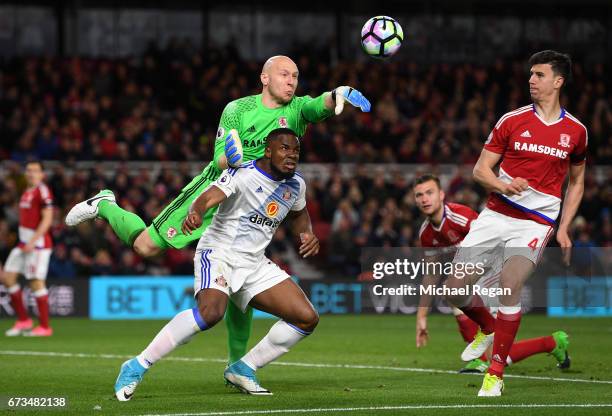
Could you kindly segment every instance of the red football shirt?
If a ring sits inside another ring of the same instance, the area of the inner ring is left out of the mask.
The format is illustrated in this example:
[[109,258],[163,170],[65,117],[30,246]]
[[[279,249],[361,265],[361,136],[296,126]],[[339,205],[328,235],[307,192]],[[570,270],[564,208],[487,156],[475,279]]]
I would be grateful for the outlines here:
[[[23,246],[28,243],[42,219],[42,208],[53,207],[53,197],[51,191],[45,184],[42,183],[36,187],[29,188],[21,195],[19,206],[20,210],[19,231],[19,246]],[[52,248],[52,240],[49,230],[45,235],[41,236],[36,242],[36,248]]]
[[501,117],[486,141],[484,148],[489,151],[503,155],[498,176],[503,182],[510,183],[514,177],[522,177],[528,181],[530,187],[519,196],[507,196],[495,193],[490,195],[487,205],[490,209],[515,218],[528,219],[544,224],[552,225],[558,216],[561,202],[561,189],[566,177],[570,164],[580,164],[585,162],[588,136],[586,127],[562,108],[559,120],[548,124],[539,117],[533,104],[508,113]]
[[444,206],[444,212],[441,224],[436,228],[427,218],[422,225],[419,232],[419,236],[422,247],[456,247],[462,241],[469,231],[472,221],[478,217],[478,213],[467,206],[455,203],[446,203]]

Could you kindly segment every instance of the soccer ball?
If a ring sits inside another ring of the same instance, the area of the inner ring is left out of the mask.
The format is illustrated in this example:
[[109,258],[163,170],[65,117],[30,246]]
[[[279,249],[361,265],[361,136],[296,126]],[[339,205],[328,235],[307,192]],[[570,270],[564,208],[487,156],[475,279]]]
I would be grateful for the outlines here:
[[369,19],[364,25],[361,32],[361,43],[364,50],[367,54],[375,58],[380,59],[388,58],[396,53],[399,49],[402,43],[404,37],[402,28],[397,21],[390,17],[386,16],[376,16]]

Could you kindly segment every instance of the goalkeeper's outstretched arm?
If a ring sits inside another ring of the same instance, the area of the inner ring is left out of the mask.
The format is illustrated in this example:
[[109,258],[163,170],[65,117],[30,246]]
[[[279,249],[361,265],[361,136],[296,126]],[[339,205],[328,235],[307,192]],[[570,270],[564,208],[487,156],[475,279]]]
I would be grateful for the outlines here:
[[352,105],[358,108],[363,112],[369,112],[371,108],[371,104],[363,94],[354,88],[346,86],[341,86],[330,92],[326,92],[317,97],[306,102],[302,108],[303,117],[310,123],[315,123],[323,120],[334,114],[338,115],[343,111],[345,102],[349,102]]

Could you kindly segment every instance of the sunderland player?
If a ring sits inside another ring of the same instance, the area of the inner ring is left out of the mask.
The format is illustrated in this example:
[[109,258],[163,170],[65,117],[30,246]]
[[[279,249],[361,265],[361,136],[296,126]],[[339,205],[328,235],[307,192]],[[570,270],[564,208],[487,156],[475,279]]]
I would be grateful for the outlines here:
[[[434,249],[425,251],[425,255],[429,256],[437,261],[443,261],[443,257],[452,258],[457,248],[469,231],[472,222],[478,217],[478,213],[465,205],[445,202],[445,195],[441,188],[439,178],[431,174],[425,174],[415,180],[414,191],[416,206],[426,217],[419,231],[419,236],[422,247]],[[550,353],[557,360],[559,368],[566,369],[570,364],[567,348],[569,343],[567,334],[563,331],[557,331],[549,336],[523,340],[514,343],[508,356],[507,364],[510,365],[538,353]],[[432,300],[432,296],[422,295],[417,313],[416,326],[416,347],[426,346],[428,339],[427,317]],[[458,308],[453,308],[453,313],[457,321],[459,330],[466,343],[471,343],[478,332],[478,325],[464,314]],[[475,358],[468,362],[459,372],[464,373],[484,373],[488,367],[488,360],[485,352],[479,357]],[[486,288],[497,286],[499,279],[499,273],[481,277],[483,281],[478,284]],[[440,280],[440,276],[424,276],[423,285],[436,285]]]
[[255,375],[256,370],[285,354],[294,345],[313,332],[318,322],[318,315],[302,291],[284,271],[264,256],[264,252],[279,224],[287,217],[291,220],[291,230],[295,238],[301,241],[299,252],[304,258],[318,254],[319,242],[313,232],[306,206],[304,181],[295,171],[299,157],[300,144],[296,134],[289,129],[281,128],[268,133],[264,157],[244,164],[239,168],[229,168],[202,194],[194,201],[182,226],[182,232],[187,235],[199,228],[209,209],[219,204],[219,209],[211,224],[201,236],[194,259],[195,284],[197,307],[180,312],[164,327],[141,354],[123,364],[115,386],[116,397],[121,401],[129,400],[148,368],[180,345],[189,341],[194,335],[211,328],[223,317],[229,300],[243,311],[249,305],[277,316],[281,319],[273,325],[269,332],[255,347],[225,370],[224,377],[231,384],[250,394],[267,395],[272,394],[260,386]]
[[[193,200],[218,178],[222,170],[229,166],[238,167],[242,162],[257,159],[263,155],[267,133],[278,128],[290,128],[301,137],[309,124],[319,122],[335,114],[341,114],[346,101],[367,113],[370,109],[370,103],[360,92],[350,87],[342,86],[313,98],[309,96],[295,97],[295,92],[298,85],[299,72],[295,63],[287,56],[276,56],[267,60],[263,67],[260,78],[263,87],[261,94],[241,98],[229,103],[223,111],[217,133],[213,161],[181,191],[180,195],[175,199],[155,218],[147,228],[141,218],[117,205],[114,194],[108,190],[104,190],[95,196],[76,205],[66,216],[67,225],[75,225],[85,220],[99,217],[107,220],[118,237],[144,258],[157,255],[167,248],[182,248],[197,239],[211,222],[216,209],[212,209],[206,213],[201,227],[187,235],[181,232],[181,224]],[[244,354],[251,329],[252,313],[250,307],[245,315],[230,303],[226,316],[229,338],[229,361],[234,362]]]
[[[550,236],[560,211],[563,183],[570,173],[556,238],[564,254],[564,263],[569,264],[572,244],[567,231],[581,201],[584,190],[585,161],[588,137],[586,127],[560,105],[559,97],[561,89],[571,77],[571,61],[568,55],[548,50],[534,54],[529,61],[530,68],[529,88],[533,103],[504,115],[494,127],[474,168],[474,179],[491,192],[486,208],[473,223],[457,254],[458,261],[486,256],[490,253],[485,247],[498,247],[502,253],[498,258],[503,264],[500,282],[502,288],[510,288],[511,294],[499,296],[500,306],[495,319],[477,297],[451,296],[447,299],[478,324],[481,332],[462,354],[462,358],[471,359],[479,356],[492,344],[492,360],[478,396],[500,396],[504,387],[503,376],[506,360],[520,324],[521,316],[520,294],[525,280],[531,275]],[[464,279],[449,278],[448,284],[458,288],[474,283],[472,277]],[[492,169],[501,161],[498,177]]]
[[[30,336],[51,336],[53,332],[49,324],[49,317],[48,294],[45,283],[52,249],[52,239],[49,231],[52,223],[53,215],[53,197],[48,187],[43,183],[44,175],[43,167],[41,162],[35,161],[26,164],[25,172],[27,188],[20,198],[19,207],[19,244],[11,250],[2,273],[2,282],[10,294],[10,302],[17,316],[17,320],[13,327],[6,331],[7,336],[25,335]],[[25,276],[37,303],[39,318],[39,325],[33,328],[33,322],[28,315],[23,299],[23,294],[17,279],[20,274]]]

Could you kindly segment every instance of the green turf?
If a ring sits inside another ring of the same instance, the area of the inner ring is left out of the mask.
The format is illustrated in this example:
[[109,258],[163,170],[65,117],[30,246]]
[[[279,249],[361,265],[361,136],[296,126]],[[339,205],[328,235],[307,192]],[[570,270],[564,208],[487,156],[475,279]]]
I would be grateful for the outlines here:
[[[260,382],[276,394],[271,397],[249,397],[224,386],[222,379],[223,362],[165,360],[155,365],[147,374],[130,402],[118,403],[113,396],[113,386],[122,358],[103,358],[98,354],[134,355],[142,350],[164,323],[160,321],[92,321],[81,319],[54,319],[55,336],[47,339],[19,338],[0,338],[0,396],[59,396],[69,398],[69,408],[54,414],[169,414],[246,411],[284,409],[335,408],[420,405],[527,404],[579,404],[612,403],[612,384],[507,378],[504,397],[496,399],[480,399],[476,397],[482,376],[443,374],[384,369],[324,368],[272,365],[259,371]],[[418,351],[414,345],[414,317],[388,316],[323,316],[315,333],[280,360],[285,363],[340,364],[454,370],[461,367],[459,356],[463,343],[451,316],[433,316],[430,320],[430,345]],[[572,370],[562,373],[555,368],[555,359],[544,354],[525,360],[510,368],[506,374],[593,380],[612,380],[612,319],[556,319],[531,315],[524,317],[519,338],[547,335],[558,329],[565,329],[570,335],[570,351],[573,361]],[[320,412],[303,414],[414,415],[442,414],[447,415],[509,415],[612,414],[612,408],[540,408],[536,410],[520,408],[486,409],[414,409],[366,410],[354,412]],[[224,360],[226,354],[224,325],[218,325],[177,350],[171,356]],[[4,353],[9,350],[92,354],[96,357],[15,356]],[[272,324],[270,320],[255,321],[252,343],[261,338]],[[13,323],[4,318],[0,323],[2,332]],[[13,414],[27,414],[31,412],[20,410]]]

